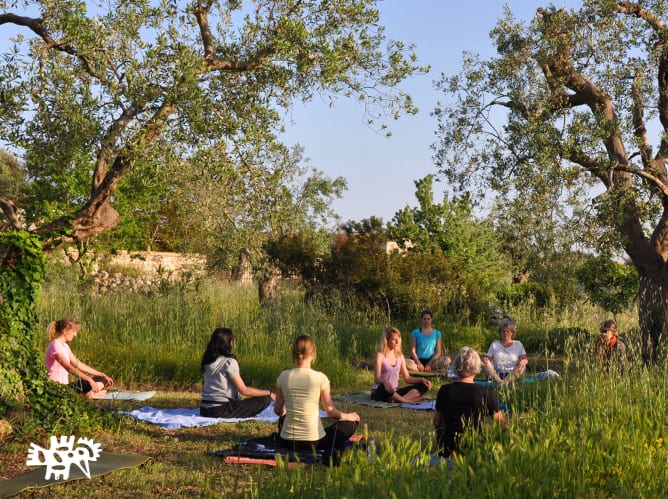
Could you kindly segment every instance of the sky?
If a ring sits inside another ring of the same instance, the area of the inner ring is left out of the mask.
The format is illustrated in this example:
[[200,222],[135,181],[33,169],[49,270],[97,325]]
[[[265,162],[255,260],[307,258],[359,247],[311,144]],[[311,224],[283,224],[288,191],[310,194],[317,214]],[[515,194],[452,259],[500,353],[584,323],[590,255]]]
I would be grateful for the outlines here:
[[[388,223],[401,208],[417,205],[414,182],[436,171],[431,146],[436,140],[437,121],[430,114],[443,97],[432,84],[443,73],[449,75],[459,72],[463,51],[475,52],[486,58],[494,55],[495,51],[488,34],[508,4],[517,19],[530,20],[538,7],[550,5],[576,7],[583,3],[575,0],[506,0],[380,0],[379,6],[387,37],[415,43],[420,65],[431,65],[431,73],[405,81],[401,88],[412,96],[420,111],[417,116],[405,116],[388,124],[393,135],[389,138],[365,126],[363,109],[355,102],[339,99],[333,109],[318,99],[294,109],[290,117],[293,123],[283,138],[289,144],[297,143],[305,148],[305,157],[310,159],[310,164],[332,178],[341,176],[347,179],[348,189],[341,199],[335,200],[332,206],[343,222],[350,220],[360,221],[373,215]],[[441,184],[434,184],[436,202],[442,199]]]

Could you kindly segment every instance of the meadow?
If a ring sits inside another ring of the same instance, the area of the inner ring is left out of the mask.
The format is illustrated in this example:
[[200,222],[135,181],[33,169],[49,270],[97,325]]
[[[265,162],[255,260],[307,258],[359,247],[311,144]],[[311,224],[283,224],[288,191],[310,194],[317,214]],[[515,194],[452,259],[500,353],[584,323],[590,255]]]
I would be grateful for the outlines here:
[[[121,389],[158,389],[158,394],[148,402],[91,402],[101,408],[94,422],[81,421],[81,427],[107,451],[142,454],[154,458],[152,465],[24,493],[17,497],[224,497],[446,497],[450,496],[559,497],[665,497],[668,492],[668,452],[665,441],[668,424],[668,382],[663,365],[649,369],[634,362],[623,377],[607,375],[597,367],[590,354],[597,329],[606,314],[585,304],[560,312],[527,306],[507,311],[518,321],[518,339],[528,347],[532,369],[556,368],[562,375],[561,381],[514,385],[498,392],[509,409],[510,424],[506,430],[490,427],[481,434],[466,436],[471,449],[454,460],[452,468],[428,465],[434,437],[430,412],[395,408],[381,409],[338,403],[339,408],[360,413],[368,438],[376,441],[376,454],[350,453],[339,468],[305,466],[296,468],[228,465],[207,454],[245,438],[274,432],[273,425],[251,422],[167,431],[118,415],[118,410],[150,405],[158,407],[197,407],[201,388],[199,365],[203,349],[214,326],[232,327],[242,375],[248,385],[271,388],[280,370],[290,367],[289,350],[295,336],[305,333],[314,336],[319,350],[315,368],[328,374],[335,394],[369,389],[373,374],[352,366],[353,359],[371,361],[380,334],[389,321],[381,313],[365,312],[343,305],[305,303],[299,290],[285,288],[280,303],[265,307],[258,304],[256,290],[210,279],[187,286],[169,286],[150,294],[134,295],[127,292],[95,297],[65,274],[46,283],[38,309],[43,331],[49,321],[69,314],[80,319],[83,325],[71,348],[82,360],[112,375]],[[25,425],[1,445],[0,478],[12,476],[23,470],[28,442],[45,442],[60,429]],[[436,313],[434,325],[443,331],[445,347],[453,354],[465,344],[484,352],[496,333],[488,324],[449,325]],[[410,331],[418,324],[418,316],[411,322],[394,324],[403,332],[405,352]],[[632,330],[634,317],[618,317],[623,330]],[[37,340],[40,351],[46,346],[46,333]]]

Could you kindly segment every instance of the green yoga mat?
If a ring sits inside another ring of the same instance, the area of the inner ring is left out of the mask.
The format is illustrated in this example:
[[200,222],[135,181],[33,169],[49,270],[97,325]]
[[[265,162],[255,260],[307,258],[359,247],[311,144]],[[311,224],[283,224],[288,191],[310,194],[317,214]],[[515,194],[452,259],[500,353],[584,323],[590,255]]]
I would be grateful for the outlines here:
[[[77,466],[73,465],[70,469],[68,480],[56,479],[45,480],[46,469],[42,466],[37,467],[31,471],[10,479],[0,481],[0,497],[9,497],[27,489],[34,488],[41,488],[56,484],[82,479],[89,479]],[[91,477],[104,475],[117,470],[126,469],[154,462],[151,458],[145,456],[121,454],[108,452],[103,451],[98,459],[90,462],[90,471]]]

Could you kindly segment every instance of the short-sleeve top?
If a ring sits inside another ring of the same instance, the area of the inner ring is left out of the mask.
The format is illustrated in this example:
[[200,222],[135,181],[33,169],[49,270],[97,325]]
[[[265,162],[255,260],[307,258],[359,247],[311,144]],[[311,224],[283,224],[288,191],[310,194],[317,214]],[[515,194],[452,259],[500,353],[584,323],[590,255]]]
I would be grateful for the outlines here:
[[447,457],[450,453],[458,448],[458,440],[468,423],[474,431],[478,431],[485,416],[494,414],[500,410],[498,399],[493,391],[488,387],[472,383],[453,382],[442,386],[438,393],[434,409],[442,414],[444,427],[439,444],[442,448],[442,453]]
[[[397,357],[395,365],[391,365],[387,360],[387,358],[384,354],[381,364],[381,374],[380,376],[383,381],[388,381],[394,390],[398,389],[399,383],[399,379],[400,371],[402,364],[403,360],[403,356]],[[376,390],[380,383],[374,383],[372,387],[372,391]]]
[[277,380],[277,386],[281,389],[286,407],[286,415],[280,433],[281,439],[306,442],[316,442],[325,436],[325,431],[320,416],[320,397],[322,390],[329,388],[330,384],[329,380],[325,374],[309,368],[294,368],[294,369],[282,371]]
[[423,334],[420,328],[413,330],[411,336],[416,340],[416,352],[419,359],[427,359],[432,357],[436,351],[437,341],[442,338],[442,333],[437,329],[433,329],[431,334],[427,335]]
[[57,359],[55,354],[60,354],[69,361],[71,356],[71,350],[68,344],[56,340],[52,340],[47,347],[45,354],[45,366],[46,364],[49,379],[62,384],[69,384],[69,373]]
[[231,379],[240,375],[239,365],[236,359],[230,357],[220,356],[213,362],[204,366],[204,383],[201,394],[202,396],[202,407],[209,407],[217,405],[206,402],[214,402],[223,403],[240,400],[240,394],[236,386]]
[[513,340],[511,345],[507,347],[503,346],[500,340],[496,340],[491,344],[487,354],[487,356],[493,359],[493,364],[496,371],[500,373],[511,373],[518,365],[521,357],[527,355],[525,350],[521,342]]

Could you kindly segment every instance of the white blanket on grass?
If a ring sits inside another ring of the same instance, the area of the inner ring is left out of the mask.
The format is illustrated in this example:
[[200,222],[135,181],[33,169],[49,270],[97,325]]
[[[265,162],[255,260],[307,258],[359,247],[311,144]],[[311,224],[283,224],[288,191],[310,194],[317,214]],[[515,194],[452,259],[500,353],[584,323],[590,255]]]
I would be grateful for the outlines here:
[[[253,420],[270,423],[274,423],[278,422],[278,417],[274,412],[274,402],[252,418],[210,418],[200,416],[199,408],[192,409],[184,408],[163,409],[147,406],[131,411],[122,411],[121,413],[129,416],[137,420],[157,425],[166,430],[172,430],[189,427],[207,426],[220,423],[228,423]],[[321,417],[326,417],[326,413],[321,410]]]

